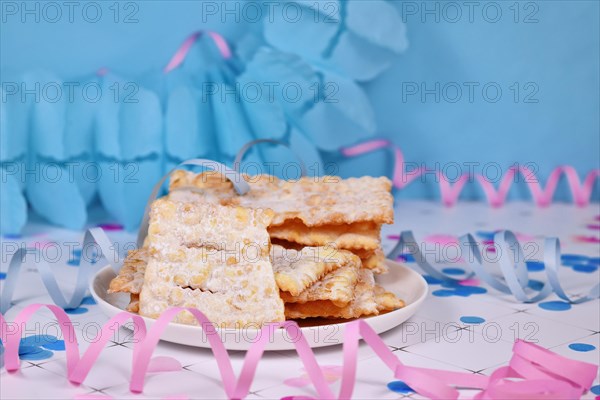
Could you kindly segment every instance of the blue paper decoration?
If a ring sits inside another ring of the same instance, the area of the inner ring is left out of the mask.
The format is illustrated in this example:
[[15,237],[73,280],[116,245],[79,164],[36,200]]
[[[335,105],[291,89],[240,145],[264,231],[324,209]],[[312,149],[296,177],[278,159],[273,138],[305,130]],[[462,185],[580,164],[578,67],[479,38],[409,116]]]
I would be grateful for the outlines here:
[[[360,83],[376,78],[407,45],[405,27],[396,8],[384,0],[319,2],[291,0],[299,14],[263,11],[263,22],[249,24],[247,33],[232,45],[234,57],[224,60],[210,38],[201,36],[178,67],[170,71],[147,71],[137,77],[124,77],[107,68],[70,82],[47,71],[33,71],[4,80],[15,84],[2,86],[0,166],[2,177],[0,184],[0,230],[2,234],[18,234],[26,223],[28,206],[51,223],[74,229],[81,229],[87,221],[87,207],[98,198],[106,210],[129,231],[137,227],[152,187],[168,169],[189,158],[208,158],[230,164],[242,145],[254,139],[270,138],[289,143],[290,148],[265,144],[252,149],[245,158],[241,170],[248,173],[271,173],[287,178],[296,178],[299,172],[296,155],[302,158],[311,176],[326,173],[321,162],[321,151],[336,152],[339,148],[373,136],[376,131],[374,112]],[[38,89],[35,96],[22,96],[19,84]]]

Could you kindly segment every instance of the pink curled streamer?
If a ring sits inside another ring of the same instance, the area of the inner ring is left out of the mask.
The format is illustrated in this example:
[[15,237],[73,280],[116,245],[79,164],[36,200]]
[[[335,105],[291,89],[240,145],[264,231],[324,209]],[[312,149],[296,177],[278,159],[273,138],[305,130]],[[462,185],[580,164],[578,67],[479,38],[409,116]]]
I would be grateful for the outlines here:
[[204,34],[208,35],[214,42],[223,58],[228,59],[232,57],[232,53],[225,39],[219,34],[213,31],[197,31],[187,37],[168,63],[163,72],[168,73],[179,66],[184,60],[195,42]]
[[[517,340],[513,348],[513,355],[508,366],[497,369],[489,377],[475,374],[405,366],[368,324],[365,320],[356,320],[347,324],[344,334],[342,379],[338,399],[346,399],[352,396],[355,383],[359,342],[361,337],[393,373],[395,378],[400,379],[418,393],[432,399],[458,399],[458,388],[481,389],[474,399],[512,399],[535,398],[540,399],[563,398],[578,398],[590,388],[597,373],[599,366],[566,358],[529,342]],[[236,379],[231,360],[215,328],[200,310],[188,308],[172,308],[163,313],[148,332],[141,316],[124,312],[117,314],[102,327],[99,336],[81,357],[72,324],[67,314],[61,308],[54,305],[33,304],[27,307],[17,315],[10,331],[4,316],[0,313],[0,338],[6,345],[5,359],[7,372],[17,372],[20,367],[18,351],[23,326],[35,312],[44,307],[49,309],[58,321],[64,338],[66,349],[68,380],[75,384],[82,383],[107,342],[118,328],[131,319],[134,325],[134,343],[130,390],[137,393],[142,392],[145,378],[155,348],[163,331],[177,314],[185,310],[193,314],[205,331],[220,372],[224,390],[229,398],[242,399],[249,393],[258,363],[261,359],[272,329],[282,328],[300,335],[294,346],[320,399],[336,399],[312,351],[296,323],[291,321],[270,324],[262,329],[258,340],[253,343],[245,358],[240,374]]]
[[[447,206],[453,206],[457,202],[465,184],[474,177],[479,183],[490,205],[494,207],[500,207],[505,203],[508,193],[512,185],[514,176],[518,173],[522,175],[529,188],[534,201],[538,206],[543,207],[550,205],[559,182],[563,174],[565,175],[575,204],[579,206],[585,206],[589,204],[595,182],[600,178],[600,169],[595,169],[589,172],[582,183],[577,172],[574,167],[567,165],[557,167],[550,174],[544,189],[534,172],[525,166],[511,167],[502,177],[498,189],[481,174],[471,175],[463,174],[453,183],[439,171],[434,171],[439,182],[442,202]],[[408,173],[405,171],[404,158],[403,154],[397,146],[385,139],[379,139],[340,149],[341,153],[347,157],[354,157],[381,149],[392,149],[395,158],[392,182],[396,188],[403,189],[417,178],[432,172],[424,168],[418,168]]]

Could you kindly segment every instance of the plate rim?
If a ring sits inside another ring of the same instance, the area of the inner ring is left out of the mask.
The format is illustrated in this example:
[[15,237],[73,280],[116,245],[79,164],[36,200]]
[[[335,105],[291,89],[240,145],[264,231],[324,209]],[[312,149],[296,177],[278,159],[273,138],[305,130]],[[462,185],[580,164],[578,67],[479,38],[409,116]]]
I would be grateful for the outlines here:
[[[428,295],[428,284],[421,274],[406,266],[393,260],[388,259],[384,260],[389,268],[402,268],[419,281],[422,288],[416,299],[402,308],[379,315],[370,316],[365,318],[358,318],[368,322],[372,319],[384,317],[392,318],[395,313],[403,311],[405,312],[407,308],[415,309],[408,318],[399,323],[381,331],[379,333],[386,332],[399,326],[415,314],[417,308],[421,305]],[[90,293],[102,310],[103,314],[111,318],[118,313],[127,311],[116,306],[108,301],[95,290],[95,283],[100,277],[108,272],[115,273],[109,264],[104,267],[99,269],[91,278],[89,282],[89,289]],[[322,330],[325,326],[329,329],[335,328],[343,329],[349,323],[358,319],[353,319],[349,321],[341,322],[331,324],[299,327],[300,331],[306,338],[312,332]],[[260,328],[223,328],[215,327],[217,333],[225,335],[235,333],[239,334],[240,331],[257,334],[260,332]],[[173,325],[189,334],[197,333],[202,330],[201,326],[190,325],[173,322],[169,322],[168,327]],[[141,317],[144,321],[149,329],[156,320],[152,318],[147,317],[137,314],[133,314]],[[204,346],[199,342],[197,346],[189,345],[162,338],[161,334],[161,340],[172,343],[176,343],[187,346],[194,347],[210,347],[208,344]],[[311,344],[311,347],[325,347],[337,345],[341,343],[320,343],[316,344]],[[114,309],[114,314],[110,315],[105,311],[107,307]],[[268,345],[264,350],[269,350]]]

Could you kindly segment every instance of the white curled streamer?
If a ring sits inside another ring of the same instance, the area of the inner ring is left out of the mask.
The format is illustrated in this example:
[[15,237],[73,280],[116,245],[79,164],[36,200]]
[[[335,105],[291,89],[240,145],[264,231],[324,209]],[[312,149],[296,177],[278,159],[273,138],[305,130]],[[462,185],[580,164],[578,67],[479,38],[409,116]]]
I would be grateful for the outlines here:
[[452,283],[457,283],[464,279],[469,279],[475,276],[493,288],[503,293],[512,295],[519,301],[528,303],[540,301],[552,293],[556,293],[560,298],[571,303],[577,304],[600,297],[600,283],[591,288],[587,295],[575,299],[567,295],[562,287],[558,274],[560,263],[560,244],[558,238],[545,238],[544,253],[545,272],[548,279],[540,290],[532,295],[527,294],[530,281],[522,248],[515,235],[510,231],[501,231],[496,233],[494,237],[494,244],[500,248],[503,254],[513,254],[512,258],[508,256],[500,257],[498,262],[502,276],[498,277],[492,274],[485,268],[481,251],[474,237],[469,234],[459,237],[459,244],[465,260],[472,272],[462,279],[456,279],[435,268],[427,261],[413,235],[411,231],[403,231],[396,245],[388,255],[389,259],[395,259],[406,250],[413,255],[416,264],[427,274],[439,280]]

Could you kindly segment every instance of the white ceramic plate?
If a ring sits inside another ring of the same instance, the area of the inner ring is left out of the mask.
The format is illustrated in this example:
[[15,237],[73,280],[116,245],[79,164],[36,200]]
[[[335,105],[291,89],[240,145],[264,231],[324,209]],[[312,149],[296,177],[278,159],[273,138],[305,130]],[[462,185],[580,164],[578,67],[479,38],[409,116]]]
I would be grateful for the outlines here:
[[[378,334],[396,327],[413,316],[427,295],[427,284],[420,274],[391,260],[386,260],[390,273],[377,276],[376,281],[385,288],[405,301],[406,307],[380,315],[364,318]],[[107,316],[111,317],[123,311],[129,302],[129,295],[121,293],[107,294],[107,288],[115,275],[111,268],[107,266],[99,271],[94,277],[90,285],[91,294]],[[343,331],[348,321],[319,319],[309,323],[301,322],[301,331],[311,347],[321,347],[341,344],[343,340]],[[170,323],[162,334],[161,339],[170,342],[199,347],[210,347],[206,337],[203,333],[201,327],[174,323]],[[255,329],[217,329],[225,345],[228,350],[248,350],[261,330]],[[294,349],[295,335],[289,335],[284,329],[276,329],[265,350],[289,350]],[[153,325],[154,319],[143,317],[148,329]]]

